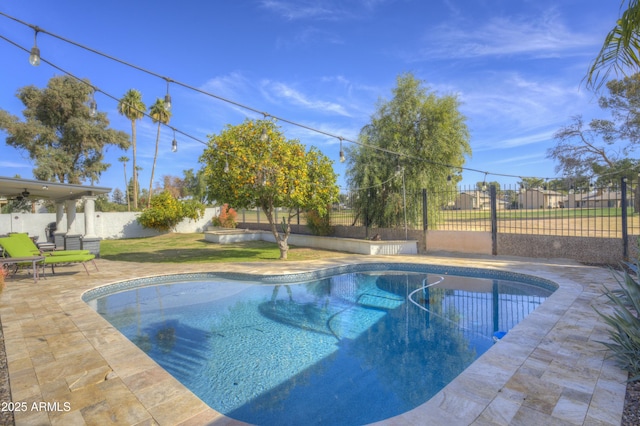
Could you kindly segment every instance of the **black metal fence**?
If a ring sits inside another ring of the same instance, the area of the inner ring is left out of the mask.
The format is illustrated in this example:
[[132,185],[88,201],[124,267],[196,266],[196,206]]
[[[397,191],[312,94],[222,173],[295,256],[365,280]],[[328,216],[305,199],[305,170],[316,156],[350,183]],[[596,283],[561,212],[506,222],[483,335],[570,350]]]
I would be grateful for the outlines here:
[[[606,238],[623,238],[627,235],[640,235],[640,187],[637,182],[622,182],[601,186],[590,185],[580,188],[548,188],[544,187],[524,188],[519,185],[490,186],[486,188],[468,187],[451,187],[435,193],[428,192],[397,194],[396,201],[400,200],[397,218],[390,227],[413,229],[492,232]],[[341,195],[340,202],[333,205],[330,212],[330,222],[332,226],[347,226],[377,228],[376,224],[366,217],[368,199],[379,200],[361,192]],[[238,221],[244,223],[266,223],[266,218],[256,210],[239,211]],[[306,225],[304,211],[295,219],[298,225]]]

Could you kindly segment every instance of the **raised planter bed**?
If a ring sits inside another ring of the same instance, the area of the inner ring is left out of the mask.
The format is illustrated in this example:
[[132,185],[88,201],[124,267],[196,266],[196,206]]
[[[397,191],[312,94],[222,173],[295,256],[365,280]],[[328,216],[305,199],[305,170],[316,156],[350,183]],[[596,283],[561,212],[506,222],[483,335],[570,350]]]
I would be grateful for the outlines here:
[[221,228],[209,227],[204,233],[206,241],[222,244],[228,244],[247,241],[251,241],[264,240],[261,234],[267,232],[263,231],[257,231],[245,229],[237,229]]
[[[292,234],[288,238],[288,243],[295,246],[307,247],[369,255],[384,255],[417,254],[417,240],[403,240],[375,241],[347,238],[323,237],[310,235]],[[206,241],[222,244],[227,244],[245,241],[254,241],[259,240],[275,242],[275,238],[270,232],[241,229],[216,228],[204,232]]]

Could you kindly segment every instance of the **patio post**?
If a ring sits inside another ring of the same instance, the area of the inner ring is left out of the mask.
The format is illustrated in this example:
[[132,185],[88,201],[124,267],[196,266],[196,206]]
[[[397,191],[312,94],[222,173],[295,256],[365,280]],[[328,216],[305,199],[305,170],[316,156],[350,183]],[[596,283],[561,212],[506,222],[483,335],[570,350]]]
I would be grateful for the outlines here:
[[92,238],[96,237],[95,228],[95,218],[94,220],[95,212],[95,204],[96,196],[87,196],[83,197],[84,205],[84,213],[85,233],[84,238]]
[[81,239],[81,243],[82,249],[89,250],[93,255],[99,256],[100,248],[100,238],[96,235],[95,228],[95,201],[97,197],[93,196],[83,196],[84,206],[84,212],[85,234]]
[[66,233],[62,226],[64,215],[64,203],[61,201],[56,201],[55,205],[56,209],[56,230],[54,233],[54,243],[57,248],[64,248],[64,237]]
[[65,246],[64,244],[66,250],[76,250],[81,248],[80,237],[76,230],[76,199],[66,200],[67,226],[67,230],[66,234],[64,238]]

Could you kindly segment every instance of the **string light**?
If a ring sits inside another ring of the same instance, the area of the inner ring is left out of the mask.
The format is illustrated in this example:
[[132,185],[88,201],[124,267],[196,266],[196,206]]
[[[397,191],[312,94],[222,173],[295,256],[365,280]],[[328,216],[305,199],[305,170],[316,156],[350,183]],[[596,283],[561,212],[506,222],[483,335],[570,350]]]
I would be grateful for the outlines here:
[[166,78],[167,86],[167,92],[165,96],[164,102],[165,108],[168,111],[170,111],[172,107],[171,97],[169,93],[170,79],[168,78]]
[[[169,93],[169,86],[171,82],[191,90],[214,98],[256,113],[262,114],[265,118],[270,116],[277,120],[323,135],[339,139],[342,145],[343,140],[357,145],[400,157],[417,160],[432,165],[458,169],[462,171],[467,171],[485,174],[485,182],[487,175],[524,179],[520,176],[486,171],[466,167],[454,166],[447,164],[434,162],[408,154],[397,152],[380,147],[345,138],[290,120],[268,114],[251,107],[217,95],[210,93],[198,88],[169,78],[91,48],[22,21],[1,11],[1,15],[31,28],[35,31],[34,38],[34,45],[30,52],[29,62],[34,66],[38,66],[41,61],[40,52],[36,42],[38,33],[42,32],[60,40],[99,55],[124,65],[138,70],[153,76],[164,79],[167,83],[167,93],[165,97],[165,105],[167,109],[171,108],[171,97]],[[199,139],[172,127],[175,136],[176,131],[207,146],[208,144]],[[27,50],[1,35],[2,39],[22,49]],[[80,79],[46,61],[50,65],[81,81]],[[269,139],[265,128],[259,138]],[[174,138],[172,150],[177,152],[177,142]],[[340,161],[343,162],[344,155],[340,155]],[[118,101],[114,96],[108,96]]]
[[[77,81],[90,87],[93,92],[99,92],[111,99],[119,103],[119,98],[99,88],[92,85],[85,80],[62,68],[49,61],[42,59],[43,62],[55,69],[68,76],[73,78]],[[164,123],[160,124],[171,129],[174,133],[178,133],[199,143],[207,147],[208,143],[196,137],[181,130]],[[1,35],[0,34],[0,39],[4,40],[22,50],[28,52],[28,50],[9,39]],[[148,118],[153,118],[145,111],[139,110],[135,110]],[[1,11],[0,15],[2,15]]]
[[95,100],[95,89],[93,89],[91,95],[91,100],[89,104],[90,113],[89,111],[89,113],[90,117],[95,118],[97,115],[97,104]]
[[178,149],[178,145],[175,134],[175,129],[173,129],[174,133],[174,137],[172,143],[172,152],[176,153]]
[[39,48],[37,46],[37,36],[39,31],[39,27],[34,27],[34,45],[30,51],[29,62],[32,66],[39,66],[41,61]]

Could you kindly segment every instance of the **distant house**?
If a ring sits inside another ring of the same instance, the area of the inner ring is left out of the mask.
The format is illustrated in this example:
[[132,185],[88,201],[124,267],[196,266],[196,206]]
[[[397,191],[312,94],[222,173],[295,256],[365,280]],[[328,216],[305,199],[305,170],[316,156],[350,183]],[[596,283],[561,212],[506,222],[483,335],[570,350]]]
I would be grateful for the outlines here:
[[564,207],[565,196],[561,193],[556,191],[537,188],[524,190],[518,194],[518,204],[521,209],[547,209]]
[[481,209],[486,210],[490,209],[490,199],[489,195],[485,192],[481,191],[470,191],[466,192],[461,192],[456,198],[454,204],[454,208],[458,210],[466,210]]
[[[572,193],[567,196],[566,205],[570,208],[614,208],[622,206],[622,195],[620,191],[615,191],[602,190],[588,193]],[[630,204],[631,194],[628,194],[628,204]]]

